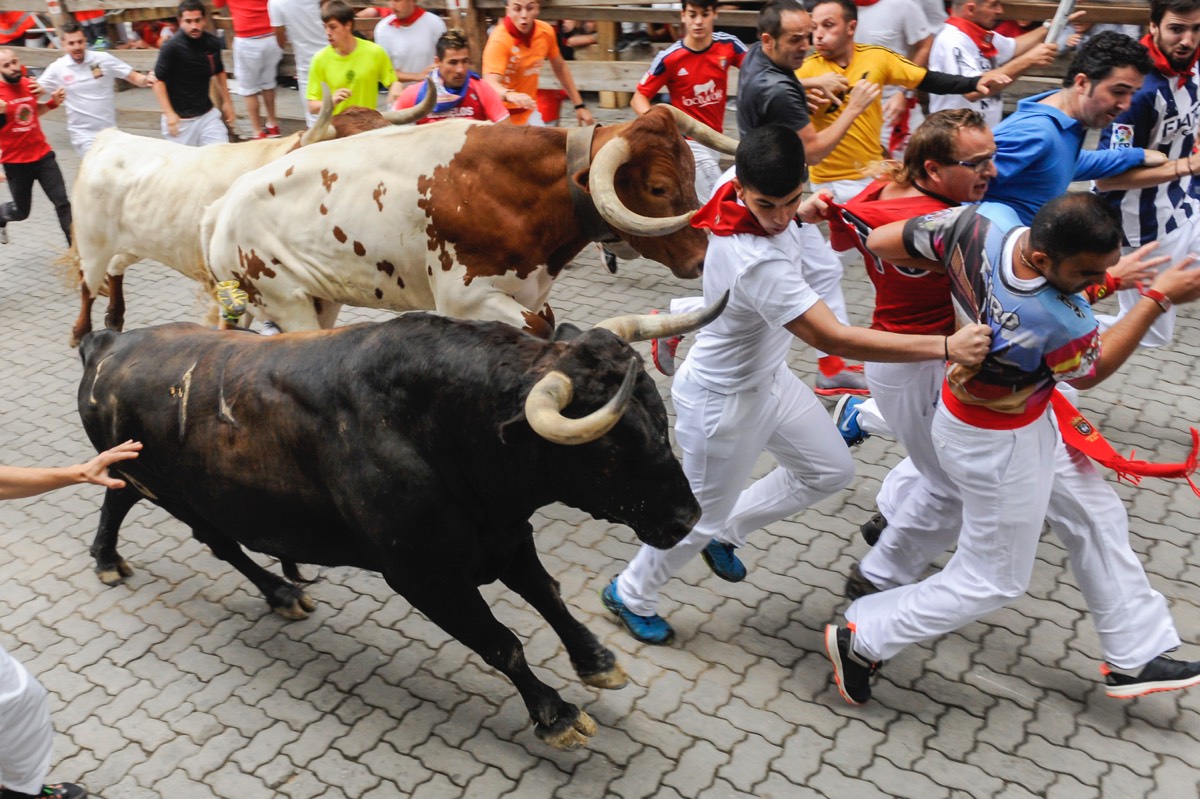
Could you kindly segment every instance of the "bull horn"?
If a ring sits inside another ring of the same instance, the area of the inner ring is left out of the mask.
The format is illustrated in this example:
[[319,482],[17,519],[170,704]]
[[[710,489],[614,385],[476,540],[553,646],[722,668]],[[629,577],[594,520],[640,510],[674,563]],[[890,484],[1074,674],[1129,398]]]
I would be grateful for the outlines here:
[[620,201],[615,188],[615,176],[617,169],[631,158],[630,144],[618,134],[601,147],[593,161],[590,171],[589,184],[594,203],[602,218],[619,231],[642,237],[655,237],[668,235],[686,226],[694,212],[672,217],[654,218],[641,215],[629,209]]
[[634,390],[638,368],[637,358],[631,358],[623,381],[617,393],[601,408],[581,418],[567,418],[560,412],[571,402],[573,395],[573,386],[570,378],[562,372],[551,371],[539,380],[530,390],[525,403],[525,416],[532,429],[543,438],[554,443],[566,445],[578,445],[593,441],[604,435],[616,425],[625,411]]
[[697,311],[679,314],[628,315],[611,318],[598,323],[594,327],[608,330],[630,343],[687,334],[708,324],[718,317],[726,307],[729,297],[728,289],[716,302]]
[[386,111],[381,114],[385,120],[394,125],[412,124],[426,117],[434,108],[437,102],[437,91],[432,77],[427,76],[425,80],[425,97],[419,104],[410,108],[398,111]]
[[716,131],[707,125],[689,116],[678,108],[668,104],[662,104],[673,116],[677,126],[683,135],[692,139],[705,146],[727,155],[735,155],[739,141]]
[[318,142],[335,138],[336,134],[331,124],[334,106],[329,86],[322,82],[322,102],[321,109],[312,126],[302,134],[300,142],[301,147]]

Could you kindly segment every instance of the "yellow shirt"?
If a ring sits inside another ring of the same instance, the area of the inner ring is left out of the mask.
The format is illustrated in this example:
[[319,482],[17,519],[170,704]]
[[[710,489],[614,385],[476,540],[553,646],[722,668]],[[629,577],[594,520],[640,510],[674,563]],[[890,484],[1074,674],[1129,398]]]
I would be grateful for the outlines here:
[[340,88],[351,88],[351,96],[335,106],[334,113],[339,114],[351,105],[377,110],[379,85],[389,87],[397,80],[390,57],[382,47],[366,40],[357,39],[355,49],[348,55],[342,56],[330,46],[323,47],[313,58],[310,67],[306,99],[322,100],[321,83],[327,83],[332,93]]
[[[849,64],[844,68],[816,53],[808,56],[795,74],[802,79],[834,72],[845,76],[851,86],[864,79],[880,85],[891,85],[914,89],[925,78],[927,71],[889,49],[879,46],[856,43]],[[832,152],[810,170],[811,180],[816,183],[865,178],[867,166],[884,158],[880,140],[883,121],[881,100],[877,100],[854,120],[846,134]],[[845,107],[841,103],[834,111],[829,106],[811,115],[811,119],[817,130],[823,130],[831,125]]]

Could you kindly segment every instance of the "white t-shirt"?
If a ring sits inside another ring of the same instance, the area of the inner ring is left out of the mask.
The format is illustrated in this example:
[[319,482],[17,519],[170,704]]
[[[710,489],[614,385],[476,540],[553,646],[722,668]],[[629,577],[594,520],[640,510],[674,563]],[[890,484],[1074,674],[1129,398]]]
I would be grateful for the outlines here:
[[[768,380],[785,360],[795,336],[783,326],[811,309],[820,299],[804,279],[800,268],[801,242],[800,229],[794,222],[783,233],[772,237],[744,234],[711,237],[705,259],[703,290],[705,305],[717,302],[726,290],[730,292],[729,304],[721,315],[697,333],[687,361],[691,376],[702,386],[714,391],[729,393],[749,388]],[[732,175],[730,169],[717,184],[722,186]]]
[[854,37],[857,43],[878,45],[886,47],[903,56],[908,57],[913,47],[935,32],[927,22],[924,12],[915,0],[879,0],[871,5],[858,7],[858,22]]
[[69,138],[74,148],[82,153],[100,131],[116,126],[115,95],[114,83],[116,78],[127,78],[133,70],[129,64],[107,53],[85,50],[83,62],[77,64],[70,55],[65,55],[50,64],[37,80],[48,94],[61,87],[66,89],[65,103]]
[[[272,26],[286,28],[286,34],[291,45],[298,70],[306,73],[314,55],[328,43],[320,16],[320,0],[268,0],[268,10],[269,20]],[[301,86],[302,94],[306,87]]]
[[436,53],[436,41],[446,30],[445,24],[437,15],[427,12],[406,28],[391,24],[396,18],[393,13],[385,17],[376,25],[374,32],[374,41],[385,49],[391,58],[396,73],[420,73],[433,64]]
[[[998,53],[994,59],[984,58],[975,44],[967,34],[952,25],[946,25],[935,38],[928,67],[931,70],[966,76],[977,76],[1008,61],[1014,56],[1017,43],[1015,39],[993,33],[993,43]],[[989,127],[993,128],[1000,123],[1003,116],[1003,99],[998,92],[973,102],[960,95],[930,95],[929,106],[931,112],[959,108],[971,108],[981,113]]]

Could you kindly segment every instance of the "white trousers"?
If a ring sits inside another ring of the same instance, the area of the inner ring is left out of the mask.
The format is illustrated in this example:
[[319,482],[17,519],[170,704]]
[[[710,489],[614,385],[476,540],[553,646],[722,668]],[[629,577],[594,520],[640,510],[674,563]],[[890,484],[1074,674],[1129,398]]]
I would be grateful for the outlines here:
[[1129,545],[1128,520],[1123,503],[1087,457],[1063,444],[1051,412],[1017,430],[987,430],[963,423],[940,406],[933,420],[932,437],[940,465],[956,487],[964,505],[957,549],[944,569],[922,581],[864,597],[852,603],[845,617],[856,625],[858,653],[874,660],[887,660],[906,646],[952,632],[1021,596],[1028,588],[1043,524],[1047,520],[1067,550],[1069,562],[1095,624],[1106,661],[1119,668],[1134,670],[1181,643],[1164,597],[1150,586],[1141,563]]
[[[1169,260],[1163,268],[1189,255],[1200,257],[1200,225],[1194,219],[1190,223],[1167,234],[1160,236],[1158,248],[1150,254],[1153,256],[1169,256]],[[1140,346],[1147,348],[1164,347],[1172,342],[1177,310],[1173,306],[1168,312],[1159,316],[1153,323],[1140,342]],[[1102,332],[1114,325],[1128,313],[1141,299],[1140,291],[1136,288],[1118,290],[1116,298],[1119,304],[1119,312],[1115,315],[1095,314]]]
[[720,153],[693,140],[688,139],[687,143],[693,154],[695,163],[695,185],[696,193],[702,205],[709,199],[722,173],[720,166]]
[[15,659],[0,646],[0,785],[15,792],[33,794],[40,792],[44,784],[50,767],[53,732],[48,709],[47,695],[43,686]]
[[179,119],[179,136],[175,137],[169,134],[165,116],[161,119],[161,129],[164,139],[179,144],[190,146],[203,146],[212,144],[229,142],[228,131],[222,119],[221,113],[217,108],[213,108],[201,116],[187,119]]
[[[655,615],[660,588],[714,538],[737,547],[744,545],[749,533],[794,514],[848,486],[854,475],[854,461],[821,402],[784,364],[763,384],[728,395],[704,388],[691,378],[689,364],[683,363],[671,388],[676,414],[676,439],[682,451],[682,466],[702,510],[702,517],[687,537],[667,551],[643,545],[618,578],[618,592],[628,609],[642,616]],[[765,450],[780,464],[773,471],[743,490],[759,455]]]

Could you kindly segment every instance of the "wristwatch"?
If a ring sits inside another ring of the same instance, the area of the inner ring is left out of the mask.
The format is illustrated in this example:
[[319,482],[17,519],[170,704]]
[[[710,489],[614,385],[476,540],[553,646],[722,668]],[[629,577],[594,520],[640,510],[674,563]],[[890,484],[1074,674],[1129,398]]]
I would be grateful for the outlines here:
[[1159,306],[1164,314],[1169,312],[1173,306],[1172,300],[1159,290],[1149,289],[1143,292],[1142,296],[1149,298]]

